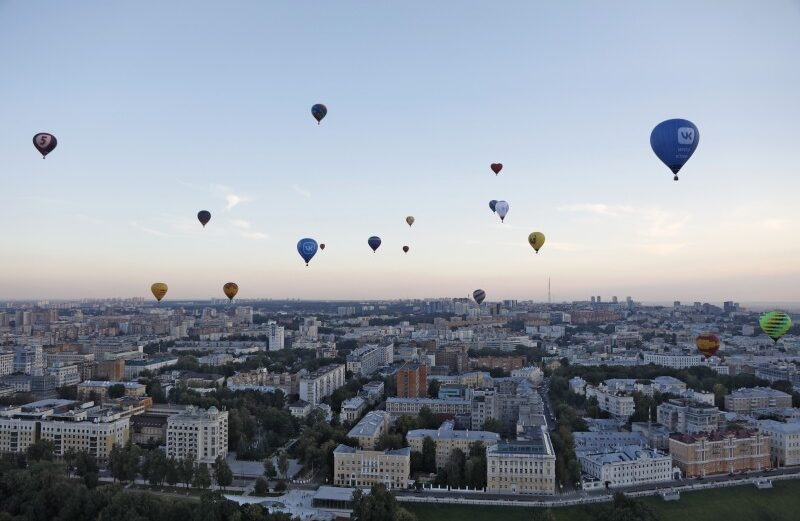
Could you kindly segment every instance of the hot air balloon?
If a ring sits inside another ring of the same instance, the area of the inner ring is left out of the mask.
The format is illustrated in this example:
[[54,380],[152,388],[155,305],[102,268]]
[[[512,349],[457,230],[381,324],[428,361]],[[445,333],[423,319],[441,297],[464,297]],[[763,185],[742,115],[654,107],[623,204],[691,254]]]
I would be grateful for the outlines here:
[[759,320],[760,328],[771,338],[776,342],[789,331],[792,325],[792,321],[788,314],[782,311],[776,310],[762,314]]
[[545,241],[545,237],[543,233],[539,232],[532,232],[528,237],[528,241],[531,246],[536,252],[538,254],[539,249],[541,248]]
[[651,131],[650,141],[652,149],[657,156],[674,174],[674,181],[678,180],[678,173],[695,151],[699,143],[699,130],[692,122],[682,119],[670,119],[660,123]]
[[696,338],[695,342],[698,350],[707,358],[709,358],[715,354],[720,348],[720,339],[716,334],[710,333],[703,333]]
[[168,291],[168,287],[166,283],[161,282],[157,282],[151,285],[151,291],[154,296],[159,303],[164,297]]
[[503,163],[492,163],[490,166],[491,170],[497,175],[501,171],[503,167]]
[[479,306],[484,300],[486,295],[484,290],[480,289],[476,289],[473,293],[473,297],[476,302],[477,302]]
[[322,244],[319,245],[320,249],[320,250],[324,250],[326,246],[323,242]]
[[407,253],[409,250],[410,249],[409,246],[405,245],[402,248],[405,253]]
[[376,236],[372,236],[368,239],[368,243],[371,248],[372,248],[373,252],[377,252],[376,251],[381,244],[381,239]]
[[297,242],[297,250],[298,252],[304,260],[307,266],[310,261],[314,256],[317,252],[318,246],[316,241],[310,238],[304,238]]
[[311,107],[311,112],[314,117],[317,121],[319,125],[321,121],[326,115],[327,113],[327,107],[323,104],[316,104]]
[[496,211],[496,205],[498,201],[496,200],[492,200],[489,202],[489,206],[493,213],[497,212]]
[[37,133],[33,138],[33,143],[35,147],[42,155],[43,159],[51,152],[56,148],[57,144],[57,139],[52,134],[46,133]]
[[210,221],[211,217],[210,211],[202,210],[199,213],[198,211],[197,218],[204,228],[209,221]]
[[237,284],[233,282],[224,283],[223,290],[224,293],[229,299],[231,302],[238,292],[239,288]]
[[410,227],[415,222],[415,218],[412,216],[407,216],[405,220]]
[[509,205],[505,200],[501,200],[496,203],[495,208],[496,212],[500,217],[502,222],[504,222],[504,219],[507,214],[509,210]]

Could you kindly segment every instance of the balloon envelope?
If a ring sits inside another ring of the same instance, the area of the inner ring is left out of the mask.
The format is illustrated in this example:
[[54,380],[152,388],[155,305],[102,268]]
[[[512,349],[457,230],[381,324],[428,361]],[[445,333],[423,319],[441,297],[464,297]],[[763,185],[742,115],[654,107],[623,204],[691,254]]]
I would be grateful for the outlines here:
[[237,284],[233,282],[229,282],[223,285],[223,290],[224,294],[231,300],[235,297],[238,292],[239,288]]
[[490,166],[491,170],[497,175],[501,171],[503,167],[503,163],[492,163]]
[[407,216],[405,220],[410,227],[415,222],[415,218],[412,216]]
[[699,143],[699,129],[691,122],[684,119],[670,119],[660,123],[651,131],[650,141],[652,149],[657,156],[675,175],[674,179],[678,180],[677,174],[695,151]]
[[496,205],[498,201],[496,200],[492,200],[489,202],[489,206],[493,213],[497,212],[496,211]]
[[318,248],[318,245],[316,241],[310,238],[304,238],[297,242],[297,250],[298,252],[304,260],[307,266],[310,261],[316,253]]
[[381,244],[381,240],[378,236],[373,236],[368,239],[368,243],[372,250],[375,252]]
[[205,210],[201,210],[199,213],[198,211],[197,218],[204,228],[209,221],[210,221],[211,217],[211,213]]
[[320,250],[324,250],[326,246],[323,242],[322,244],[319,245]]
[[151,285],[151,291],[154,296],[156,300],[160,302],[166,294],[168,290],[167,284],[162,282],[156,282]]
[[716,334],[710,333],[705,333],[698,336],[695,342],[698,349],[707,359],[712,356],[720,349],[720,339]]
[[528,241],[532,248],[538,253],[539,249],[541,248],[545,241],[545,237],[543,233],[539,232],[532,232],[528,237]]
[[316,104],[312,106],[311,111],[312,114],[319,124],[324,117],[326,116],[327,112],[327,107],[323,104]]
[[42,154],[43,158],[55,149],[57,145],[57,141],[55,137],[51,134],[47,133],[37,133],[33,138],[33,143],[36,149]]
[[409,250],[410,249],[409,246],[405,245],[402,248],[405,253],[407,253]]
[[480,289],[476,289],[473,293],[473,297],[476,302],[480,305],[484,300],[486,295],[484,290]]
[[496,202],[495,209],[496,213],[500,216],[502,222],[504,222],[504,219],[507,214],[509,210],[509,205],[506,201],[502,200]]
[[792,325],[792,321],[788,314],[782,311],[775,310],[762,314],[759,320],[759,324],[762,330],[771,338],[776,342],[789,331]]

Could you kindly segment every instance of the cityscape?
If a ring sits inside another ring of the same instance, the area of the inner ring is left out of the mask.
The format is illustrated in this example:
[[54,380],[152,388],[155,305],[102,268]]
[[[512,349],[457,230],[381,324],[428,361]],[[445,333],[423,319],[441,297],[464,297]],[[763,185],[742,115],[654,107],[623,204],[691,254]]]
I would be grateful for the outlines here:
[[641,2],[560,1],[314,2],[179,0],[164,2],[0,0],[0,222],[0,521],[797,521],[800,514],[800,242],[793,240],[800,225],[800,66],[799,0]]

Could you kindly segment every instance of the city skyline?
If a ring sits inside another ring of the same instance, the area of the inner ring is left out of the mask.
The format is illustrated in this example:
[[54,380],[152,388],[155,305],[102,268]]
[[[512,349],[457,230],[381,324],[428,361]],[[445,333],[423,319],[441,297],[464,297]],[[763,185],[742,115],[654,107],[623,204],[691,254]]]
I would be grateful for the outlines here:
[[[629,2],[614,9],[588,3],[548,6],[511,3],[503,12],[452,3],[425,6],[426,14],[348,3],[326,6],[244,4],[238,11],[221,11],[210,3],[172,4],[156,9],[88,2],[75,5],[0,4],[0,58],[13,81],[0,83],[0,152],[4,165],[4,266],[0,273],[0,300],[63,299],[150,295],[151,282],[169,283],[168,301],[221,296],[224,282],[237,281],[241,298],[350,300],[455,297],[483,288],[488,300],[521,299],[547,300],[547,280],[553,278],[553,301],[629,295],[643,302],[798,302],[800,246],[789,238],[799,225],[797,159],[800,71],[789,65],[800,46],[797,3],[775,2],[769,11],[744,2],[729,3],[724,12],[712,5],[683,2],[661,6]],[[703,140],[677,183],[648,147],[651,127],[671,117],[686,117],[698,125]],[[43,162],[29,141],[36,132],[53,132],[59,147]],[[294,247],[302,236],[327,244],[306,268]],[[503,225],[487,208],[489,199],[508,199],[511,209]],[[537,256],[526,242],[527,234],[543,230],[548,241]],[[329,114],[319,127],[308,112],[313,103],[326,103]],[[370,235],[381,235],[384,244],[374,255],[365,242]],[[205,230],[194,217],[201,208],[213,213]],[[505,164],[498,177],[488,169],[493,161]],[[417,218],[412,228],[403,221],[408,214]]]

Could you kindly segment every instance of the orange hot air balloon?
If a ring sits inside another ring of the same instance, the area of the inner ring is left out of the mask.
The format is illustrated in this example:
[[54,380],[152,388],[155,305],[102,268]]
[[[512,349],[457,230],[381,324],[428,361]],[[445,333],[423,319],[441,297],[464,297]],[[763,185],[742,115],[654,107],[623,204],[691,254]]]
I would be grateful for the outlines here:
[[715,354],[720,348],[720,339],[716,334],[710,333],[704,333],[697,337],[695,342],[698,350],[707,358],[709,358]]
[[231,302],[238,292],[239,288],[237,284],[233,282],[229,282],[223,285],[223,290],[224,294],[228,297]]
[[166,294],[168,290],[167,284],[162,282],[157,282],[151,285],[151,291],[154,296],[156,300],[160,302]]

